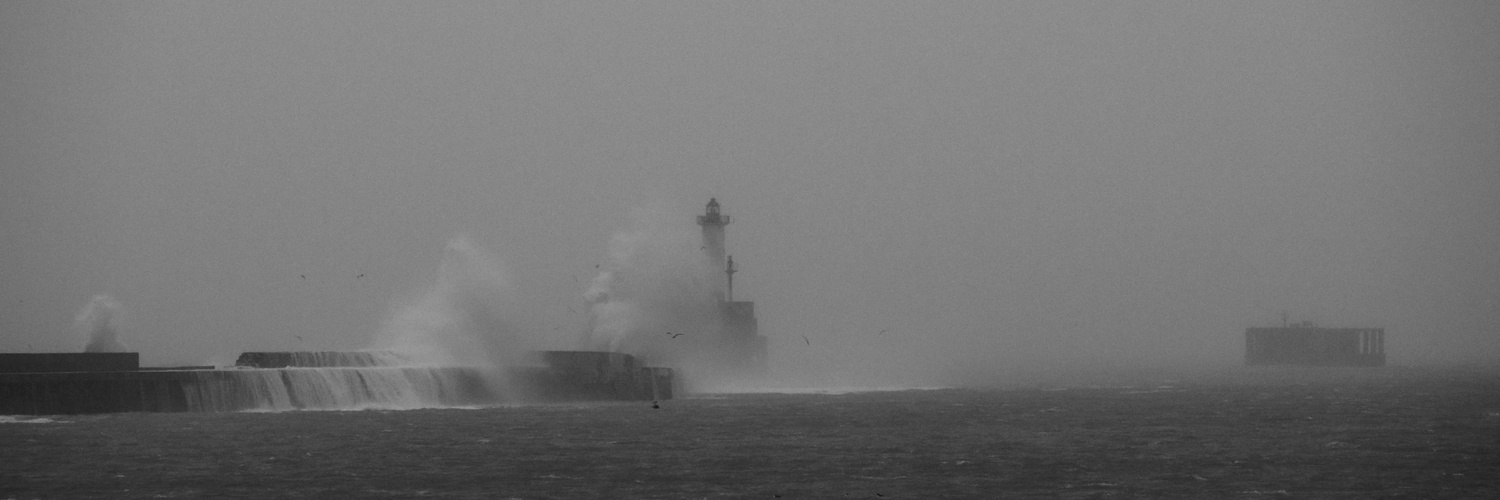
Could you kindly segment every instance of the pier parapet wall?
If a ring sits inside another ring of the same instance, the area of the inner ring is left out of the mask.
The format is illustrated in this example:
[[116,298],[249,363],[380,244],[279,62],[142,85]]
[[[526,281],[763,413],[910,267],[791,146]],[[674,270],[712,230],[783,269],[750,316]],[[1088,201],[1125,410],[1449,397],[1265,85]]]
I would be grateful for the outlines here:
[[593,400],[661,400],[673,398],[673,369],[641,366],[634,356],[622,353],[591,351],[540,351],[533,354],[533,363],[542,365],[514,369],[510,371],[514,386],[521,390],[525,399],[543,401]]
[[359,367],[392,366],[406,364],[406,360],[395,352],[387,351],[294,351],[292,352],[243,352],[237,359],[235,365],[240,367],[263,368],[312,367]]
[[[195,367],[164,369],[138,368],[138,353],[0,355],[7,368],[0,372],[0,414],[66,414],[132,412],[214,412],[218,411],[432,407],[480,405],[536,401],[653,400],[672,399],[672,369],[640,366],[635,357],[617,353],[574,351],[547,351],[534,354],[534,366],[515,366],[497,370],[475,367],[390,365],[400,358],[391,352],[367,352],[309,352],[243,353],[236,368],[218,369]],[[89,360],[101,360],[101,365],[89,365]]]
[[130,371],[139,369],[139,353],[126,352],[124,353],[0,353],[0,373],[40,373],[63,372],[101,372]]

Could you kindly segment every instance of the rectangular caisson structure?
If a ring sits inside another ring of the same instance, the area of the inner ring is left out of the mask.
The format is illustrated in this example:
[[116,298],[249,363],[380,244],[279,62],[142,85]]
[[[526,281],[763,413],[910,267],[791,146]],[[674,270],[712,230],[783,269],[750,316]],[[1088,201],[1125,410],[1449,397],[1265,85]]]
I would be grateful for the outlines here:
[[1294,325],[1285,327],[1263,328],[1248,328],[1245,335],[1245,361],[1247,365],[1361,366],[1383,366],[1385,362],[1384,340],[1385,333],[1383,328],[1325,328],[1306,325]]

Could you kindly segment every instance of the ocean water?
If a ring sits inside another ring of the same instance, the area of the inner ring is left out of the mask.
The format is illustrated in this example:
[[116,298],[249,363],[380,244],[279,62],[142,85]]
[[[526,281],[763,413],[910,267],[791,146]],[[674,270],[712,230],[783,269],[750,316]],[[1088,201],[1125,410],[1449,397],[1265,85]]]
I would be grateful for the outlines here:
[[28,416],[0,416],[0,498],[1133,498],[1500,498],[1500,372],[1492,370],[1383,369],[1245,370],[1214,376],[1152,376],[1108,383],[1032,384],[989,389],[841,390],[707,394],[660,402],[626,402],[440,409]]

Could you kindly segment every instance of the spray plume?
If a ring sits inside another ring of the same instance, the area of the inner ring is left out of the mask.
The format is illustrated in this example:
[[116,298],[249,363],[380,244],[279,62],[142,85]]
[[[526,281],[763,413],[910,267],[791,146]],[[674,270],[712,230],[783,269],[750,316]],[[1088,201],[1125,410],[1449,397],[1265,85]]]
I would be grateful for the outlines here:
[[[691,365],[720,329],[714,285],[714,272],[701,251],[701,238],[682,218],[682,212],[658,207],[635,211],[633,226],[628,230],[617,233],[610,239],[608,259],[584,293],[590,319],[583,338],[583,348],[633,354],[649,362],[679,366]],[[674,338],[669,332],[684,334]]]
[[83,352],[92,353],[117,352],[126,352],[128,348],[118,340],[118,333],[114,324],[114,318],[121,310],[120,303],[108,295],[101,294],[93,297],[90,302],[83,307],[75,318],[74,323],[75,330],[87,336],[88,341]]
[[384,326],[375,346],[396,352],[411,362],[427,365],[454,365],[497,367],[520,359],[526,351],[514,327],[505,318],[515,305],[512,280],[499,259],[485,251],[466,237],[460,236],[447,243],[436,280],[414,298],[397,307]]

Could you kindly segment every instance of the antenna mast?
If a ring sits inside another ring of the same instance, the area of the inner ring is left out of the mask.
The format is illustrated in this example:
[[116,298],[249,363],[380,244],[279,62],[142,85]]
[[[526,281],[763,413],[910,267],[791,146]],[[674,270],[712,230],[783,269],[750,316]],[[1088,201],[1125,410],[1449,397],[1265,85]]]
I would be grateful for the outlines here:
[[738,271],[731,256],[729,255],[725,271],[727,278],[727,302],[733,302],[733,274]]

